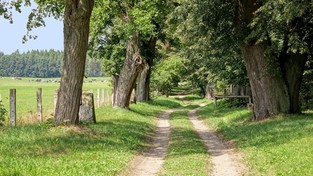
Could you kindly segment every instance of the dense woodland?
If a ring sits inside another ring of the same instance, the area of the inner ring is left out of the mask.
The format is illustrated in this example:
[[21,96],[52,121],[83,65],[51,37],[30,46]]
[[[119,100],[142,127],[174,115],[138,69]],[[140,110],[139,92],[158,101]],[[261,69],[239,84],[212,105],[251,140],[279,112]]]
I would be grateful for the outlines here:
[[[5,55],[4,53],[0,52],[0,76],[7,77],[23,77],[46,78],[55,78],[61,76],[60,72],[61,70],[63,57],[64,53],[62,51],[48,50],[34,50],[22,53],[21,54],[18,50],[9,55]],[[101,62],[98,61],[89,57],[87,57],[85,72],[85,76],[96,77],[103,76],[101,69]]]

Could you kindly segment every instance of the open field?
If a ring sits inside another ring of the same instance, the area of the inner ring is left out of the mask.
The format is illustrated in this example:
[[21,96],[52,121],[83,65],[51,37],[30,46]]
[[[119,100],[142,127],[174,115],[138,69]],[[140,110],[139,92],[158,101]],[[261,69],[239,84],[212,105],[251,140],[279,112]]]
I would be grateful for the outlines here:
[[[36,92],[38,88],[42,88],[43,95],[42,99],[43,103],[43,114],[45,118],[49,118],[53,114],[54,100],[54,93],[59,87],[59,83],[54,83],[50,81],[60,80],[59,79],[51,78],[44,78],[39,82],[34,81],[40,78],[22,78],[22,80],[14,80],[11,78],[0,78],[0,93],[3,105],[9,111],[9,95],[10,89],[16,89],[17,99],[17,120],[21,119],[30,118],[36,114]],[[104,77],[106,78],[89,78],[85,79],[85,82],[83,86],[83,90],[90,90],[94,89],[95,94],[97,89],[104,89],[107,91],[111,91],[110,82],[110,78]],[[91,81],[95,79],[97,81]]]

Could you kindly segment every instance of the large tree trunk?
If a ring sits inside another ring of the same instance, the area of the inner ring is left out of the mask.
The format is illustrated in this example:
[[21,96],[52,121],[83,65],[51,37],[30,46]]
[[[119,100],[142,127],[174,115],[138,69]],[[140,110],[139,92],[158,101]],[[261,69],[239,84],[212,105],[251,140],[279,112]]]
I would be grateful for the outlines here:
[[140,38],[138,33],[136,33],[128,40],[127,45],[127,52],[125,61],[119,77],[118,85],[116,95],[116,101],[114,105],[116,107],[124,108],[128,108],[129,107],[130,99],[133,88],[135,85],[137,77],[141,70],[142,70],[143,60],[141,56],[140,45]]
[[206,88],[206,93],[205,97],[208,99],[213,99],[214,97],[214,89],[212,83],[207,83]]
[[150,79],[151,71],[150,67],[147,62],[144,62],[142,71],[140,73],[137,79],[136,96],[136,100],[140,102],[147,101],[150,99],[149,92],[150,94]]
[[300,105],[299,100],[300,89],[304,70],[305,68],[305,64],[307,60],[307,56],[306,54],[292,53],[284,53],[280,59],[282,70],[284,71],[284,75],[288,90],[290,102],[290,113],[301,113]]
[[273,70],[273,68],[269,68],[269,59],[276,59],[274,58],[265,58],[264,53],[265,48],[261,45],[257,45],[249,46],[245,45],[242,48],[249,77],[250,85],[251,85],[254,105],[254,116],[253,120],[260,120],[270,116],[276,115],[280,113],[300,113],[299,98],[299,94],[302,77],[307,56],[303,54],[286,53],[287,50],[284,50],[280,57],[278,67]]
[[79,1],[67,0],[65,5],[64,20],[64,64],[63,62],[61,81],[56,109],[55,118],[55,125],[73,125],[78,123],[78,119],[79,107],[81,103],[82,88],[84,72],[85,68],[86,54],[88,46],[89,26],[90,18],[94,3],[94,0],[81,0]]
[[151,72],[153,64],[153,62],[156,56],[156,47],[157,37],[151,37],[149,41],[148,42],[144,42],[143,40],[142,52],[144,53],[146,59],[145,60],[142,71],[141,72],[137,79],[136,96],[136,100],[140,102],[142,101],[146,101],[150,100],[150,82]]
[[[259,120],[282,113],[296,113],[300,112],[299,103],[299,91],[305,64],[307,57],[305,54],[293,53],[288,53],[288,38],[286,34],[285,43],[280,54],[279,58],[273,57],[268,54],[265,57],[265,51],[267,47],[270,47],[270,39],[268,39],[267,43],[264,42],[256,45],[255,40],[250,39],[247,44],[243,44],[241,48],[245,61],[251,87],[254,106],[253,105],[254,113],[253,120]],[[259,7],[258,3],[254,0],[238,0],[238,6],[237,15],[235,19],[235,23],[237,27],[237,30],[243,30],[245,26],[249,24],[254,16],[254,13]]]
[[288,90],[283,77],[280,70],[276,68],[275,72],[269,68],[268,59],[264,57],[265,47],[260,44],[256,45],[251,45],[253,46],[243,45],[241,48],[245,61],[251,87],[252,91],[254,106],[254,115],[252,120],[261,120],[265,118],[282,113],[290,113],[290,100]]

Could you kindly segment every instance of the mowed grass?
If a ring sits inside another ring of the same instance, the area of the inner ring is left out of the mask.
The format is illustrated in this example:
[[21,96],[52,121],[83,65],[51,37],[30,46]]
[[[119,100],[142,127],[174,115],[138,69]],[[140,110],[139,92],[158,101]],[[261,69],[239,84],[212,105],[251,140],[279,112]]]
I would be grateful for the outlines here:
[[[3,104],[7,111],[9,111],[10,95],[10,89],[16,89],[16,94],[17,98],[16,102],[17,110],[17,115],[18,121],[22,119],[24,122],[26,118],[27,119],[31,119],[36,116],[37,101],[36,96],[36,92],[38,88],[42,88],[43,114],[46,119],[53,115],[54,101],[54,93],[59,87],[59,83],[35,82],[30,81],[35,80],[40,78],[22,78],[22,80],[14,80],[10,78],[0,78],[0,93]],[[110,78],[87,78],[83,86],[83,90],[93,90],[96,96],[97,89],[104,89],[111,92],[110,83]],[[41,80],[57,80],[54,78],[45,78]],[[93,79],[97,79],[97,82],[88,83]],[[105,82],[100,82],[100,80],[105,80]]]
[[205,147],[200,138],[194,130],[193,125],[187,116],[187,111],[198,107],[194,105],[189,105],[181,110],[173,113],[170,117],[170,124],[172,129],[171,133],[169,149],[168,156],[166,156],[162,171],[160,175],[164,176],[183,175],[206,176],[210,168],[209,163],[210,157]]
[[148,142],[155,129],[156,117],[157,113],[169,108],[180,106],[178,101],[163,98],[159,98],[154,101],[145,103],[140,103],[130,106],[130,111],[113,108],[107,106],[96,110],[97,120],[97,124],[93,124],[77,127],[54,127],[50,124],[34,125],[23,125],[15,128],[9,127],[0,128],[0,175],[23,175],[50,176],[60,175],[64,176],[81,175],[90,175],[94,176],[101,175],[116,175],[125,167],[131,157],[141,150],[148,146]]
[[308,175],[313,175],[313,126],[313,112],[307,112],[302,115],[280,115],[273,119],[260,122],[250,122],[247,120],[252,115],[248,110],[241,108],[227,108],[219,107],[215,109],[212,103],[211,104],[197,112],[208,125],[212,126],[228,140],[236,142],[239,148],[245,155],[246,165],[249,167],[250,171],[247,175],[286,175],[291,176]]

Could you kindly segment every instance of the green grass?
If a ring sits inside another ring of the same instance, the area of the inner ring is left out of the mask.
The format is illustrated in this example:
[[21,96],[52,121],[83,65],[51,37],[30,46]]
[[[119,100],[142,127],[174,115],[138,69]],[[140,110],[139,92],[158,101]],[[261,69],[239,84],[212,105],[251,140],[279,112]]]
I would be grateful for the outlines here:
[[215,109],[212,103],[206,107],[197,112],[202,116],[206,123],[212,126],[228,140],[236,142],[240,150],[245,154],[246,164],[251,170],[248,175],[286,175],[290,176],[307,175],[313,175],[313,146],[313,112],[307,112],[303,115],[280,115],[273,119],[260,122],[249,122],[247,121],[252,114],[247,110],[242,108],[227,108],[219,107]]
[[[38,88],[42,88],[43,94],[42,100],[43,102],[43,113],[46,119],[52,116],[54,105],[54,91],[60,87],[58,83],[34,82],[30,82],[30,80],[35,80],[39,78],[22,78],[22,80],[14,80],[10,78],[0,78],[0,94],[2,101],[2,103],[7,110],[9,110],[9,103],[10,89],[16,89],[17,98],[16,102],[17,110],[17,118],[20,119],[31,118],[36,115],[36,92]],[[88,78],[84,84],[83,90],[89,90],[93,89],[95,93],[98,88],[102,89],[106,89],[106,91],[110,91],[109,78]],[[97,79],[97,82],[90,83],[87,81],[93,79]],[[46,78],[42,80],[56,80],[53,78]],[[100,82],[100,80],[106,80],[106,83]]]
[[191,122],[186,115],[188,110],[198,107],[194,105],[189,105],[181,110],[173,113],[170,118],[170,122],[172,130],[171,133],[169,151],[168,155],[165,159],[165,162],[163,166],[163,169],[160,175],[166,175],[170,176],[175,175],[194,175],[196,176],[207,175],[209,168],[209,155],[204,145],[201,140],[197,134],[194,130]]
[[59,175],[65,176],[80,175],[115,175],[119,173],[128,162],[131,157],[146,146],[148,139],[153,133],[155,129],[155,118],[156,114],[170,107],[180,106],[179,102],[163,98],[160,98],[154,101],[145,103],[139,103],[130,107],[131,111],[107,107],[96,109],[97,123],[79,127],[53,127],[49,124],[35,125],[23,125],[15,128],[9,127],[0,128],[0,175],[34,175],[38,176]]

